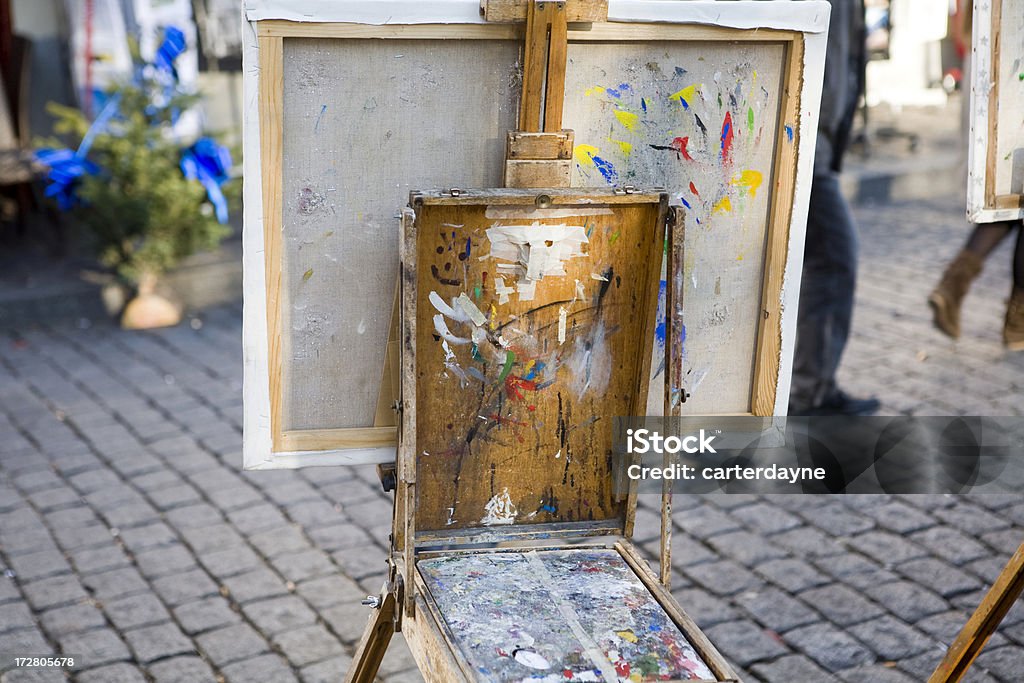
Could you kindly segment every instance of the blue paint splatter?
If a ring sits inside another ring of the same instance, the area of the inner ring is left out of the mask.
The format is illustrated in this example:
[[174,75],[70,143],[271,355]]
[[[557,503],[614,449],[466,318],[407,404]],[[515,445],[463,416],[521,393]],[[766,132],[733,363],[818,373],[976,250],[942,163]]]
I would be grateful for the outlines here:
[[789,142],[792,143],[794,135],[793,127],[789,125],[785,125],[785,131]]
[[592,159],[597,169],[608,183],[613,183],[617,181],[618,175],[613,165],[609,162],[598,156],[591,156]]
[[721,148],[724,157],[726,147],[726,143],[728,138],[731,131],[732,124],[731,123],[731,119],[728,119],[724,122],[721,134]]
[[471,238],[467,238],[464,254],[464,260],[469,258],[471,251]]
[[544,369],[545,363],[539,361],[534,364],[530,371],[523,379],[528,381],[532,380],[536,378],[538,373]]
[[682,76],[686,74],[687,70],[683,69],[682,67],[676,66],[674,70],[676,76]]
[[685,110],[689,110],[690,107],[685,98],[679,96],[678,100],[682,105],[684,109]]
[[690,209],[692,208],[685,198],[681,197],[679,197],[679,198],[681,202],[686,208]]
[[542,505],[539,509],[550,513],[555,513],[557,510],[557,508],[550,504],[544,504],[546,505]]
[[613,98],[620,99],[623,93],[628,93],[633,91],[628,83],[621,83],[615,88],[606,88],[606,93]]
[[314,127],[314,131],[318,131],[319,126],[322,119],[327,109],[327,104],[323,104],[321,109],[316,119]]
[[645,98],[641,98],[641,107],[643,112],[646,113],[647,111],[647,105],[646,100]]
[[660,313],[655,331],[658,346],[664,347],[666,339],[666,329],[667,325],[666,314],[666,296],[667,284],[666,280],[661,280],[660,284],[658,304],[658,312]]

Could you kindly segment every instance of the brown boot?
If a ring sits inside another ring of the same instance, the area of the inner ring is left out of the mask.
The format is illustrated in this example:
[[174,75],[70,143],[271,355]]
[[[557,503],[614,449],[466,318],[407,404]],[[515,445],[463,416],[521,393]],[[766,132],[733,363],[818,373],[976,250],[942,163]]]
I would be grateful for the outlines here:
[[955,339],[960,337],[960,319],[961,303],[969,288],[971,281],[981,272],[983,261],[979,256],[969,250],[962,250],[948,266],[940,282],[929,296],[929,303],[933,310],[933,323],[940,331]]
[[1006,316],[1003,335],[1004,343],[1008,350],[1015,351],[1024,351],[1024,288],[1014,288],[1009,301]]

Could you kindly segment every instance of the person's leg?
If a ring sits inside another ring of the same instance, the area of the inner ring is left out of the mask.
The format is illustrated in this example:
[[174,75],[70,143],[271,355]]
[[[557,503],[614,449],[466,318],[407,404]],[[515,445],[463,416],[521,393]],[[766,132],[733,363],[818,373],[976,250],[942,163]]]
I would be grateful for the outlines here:
[[798,314],[797,334],[790,402],[790,413],[797,414],[818,410],[841,395],[836,386],[835,375],[849,335],[856,277],[857,241],[855,229],[847,204],[840,191],[837,174],[815,176],[812,180],[802,281]]
[[1004,342],[1008,349],[1015,351],[1024,351],[1024,222],[1018,222],[1018,233],[1013,261],[1013,286],[1007,310],[1004,328]]
[[980,224],[975,226],[964,247],[947,267],[940,282],[929,296],[929,303],[932,308],[934,325],[941,331],[954,339],[960,336],[960,318],[962,303],[971,283],[981,272],[984,260],[1013,230],[1013,223],[1002,223]]

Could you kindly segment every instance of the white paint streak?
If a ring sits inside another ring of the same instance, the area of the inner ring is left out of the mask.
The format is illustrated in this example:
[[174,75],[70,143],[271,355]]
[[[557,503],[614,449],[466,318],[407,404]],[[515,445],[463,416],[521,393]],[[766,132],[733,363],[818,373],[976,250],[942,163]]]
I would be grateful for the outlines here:
[[486,231],[491,247],[489,258],[505,262],[497,264],[496,268],[503,273],[515,276],[517,280],[516,290],[521,301],[530,301],[534,299],[536,283],[547,277],[567,275],[563,264],[571,258],[583,256],[582,245],[588,241],[584,228],[580,226],[548,225],[535,222],[531,225],[494,226]]
[[458,337],[451,333],[444,319],[444,316],[440,314],[436,314],[433,319],[435,330],[439,336],[448,342],[458,345],[462,345],[470,343],[470,339]]
[[501,493],[496,495],[489,501],[485,505],[485,514],[480,523],[487,526],[496,525],[509,525],[513,524],[518,512],[510,497],[507,486]]
[[477,326],[482,326],[487,322],[487,318],[469,298],[464,292],[454,302],[468,318]]
[[559,310],[558,333],[558,341],[560,345],[564,343],[566,338],[567,316],[567,312],[564,307],[560,307]]

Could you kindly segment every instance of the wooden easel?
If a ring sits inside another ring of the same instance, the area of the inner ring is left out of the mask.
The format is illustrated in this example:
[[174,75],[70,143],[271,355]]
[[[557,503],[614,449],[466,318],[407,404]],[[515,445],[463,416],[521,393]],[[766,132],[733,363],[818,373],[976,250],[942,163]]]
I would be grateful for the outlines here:
[[927,683],[956,683],[960,681],[1008,612],[1024,590],[1024,544],[1022,544],[1008,562],[993,585],[947,651],[945,656],[929,679]]
[[[426,680],[443,681],[503,678],[499,672],[486,673],[481,662],[529,674],[549,664],[527,634],[517,647],[473,649],[453,612],[496,596],[486,589],[474,600],[452,602],[447,596],[473,590],[480,572],[460,569],[478,562],[499,564],[510,577],[498,591],[514,603],[522,591],[549,596],[551,603],[531,613],[530,627],[580,644],[585,674],[610,682],[629,676],[629,660],[595,641],[600,628],[583,626],[608,611],[578,605],[562,591],[561,566],[590,567],[570,576],[587,586],[589,572],[634,595],[629,605],[646,599],[644,617],[675,654],[649,655],[640,665],[671,673],[673,680],[736,681],[730,666],[670,595],[671,494],[663,489],[660,577],[655,575],[630,540],[636,508],[636,483],[624,495],[611,485],[611,417],[645,412],[664,229],[668,225],[670,270],[682,264],[682,216],[668,210],[665,195],[633,190],[568,190],[573,134],[560,128],[567,45],[566,22],[606,17],[606,4],[589,1],[531,2],[488,2],[483,9],[488,20],[527,20],[523,94],[519,130],[508,133],[505,177],[507,186],[524,189],[415,193],[403,216],[401,284],[402,397],[399,408],[399,456],[395,473],[395,510],[388,578],[379,595],[366,600],[374,610],[345,680],[356,683],[372,681],[394,632],[402,631]],[[500,225],[493,215],[529,216],[529,230],[550,230],[553,237],[528,249],[551,248],[574,213],[594,222],[586,253],[559,265],[574,294],[563,294],[544,282],[515,283],[516,275],[470,250],[497,239],[484,231]],[[618,335],[605,390],[570,397],[566,386],[565,410],[576,409],[578,420],[563,416],[563,396],[557,389],[569,371],[557,367],[542,379],[557,384],[545,394],[537,390],[533,362],[514,367],[515,342],[505,342],[501,330],[527,327],[554,350],[585,333],[592,335],[574,348],[590,351],[603,333],[602,309]],[[473,356],[490,374],[477,397],[457,391],[468,339],[447,330],[445,320],[473,328]],[[681,348],[670,341],[667,348],[666,414],[678,414]],[[522,399],[525,391],[531,398],[526,408],[546,430],[531,436],[536,447],[528,447],[505,400]],[[479,279],[492,297],[501,292],[502,313],[480,311],[464,290]],[[682,287],[667,293],[669,339],[679,338]],[[635,645],[660,647],[646,629],[617,631],[621,650]],[[448,416],[472,417],[467,438],[449,438],[446,431],[466,427]],[[490,431],[469,448],[480,419]],[[484,353],[504,355],[505,365],[476,356]],[[440,444],[456,444],[450,453],[428,452]],[[540,501],[535,511],[527,511],[526,493]],[[552,672],[573,680],[568,663]],[[590,448],[571,453],[573,442]]]

